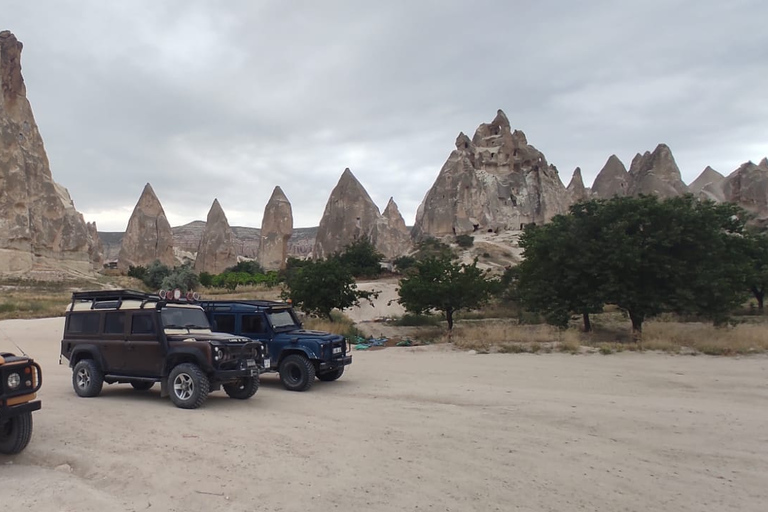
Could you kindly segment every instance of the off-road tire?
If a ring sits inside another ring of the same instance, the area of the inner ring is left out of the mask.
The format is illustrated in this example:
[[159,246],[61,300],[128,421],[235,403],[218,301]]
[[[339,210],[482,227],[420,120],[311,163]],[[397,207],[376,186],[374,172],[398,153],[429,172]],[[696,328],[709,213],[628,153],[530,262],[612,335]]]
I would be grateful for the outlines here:
[[183,363],[174,367],[171,371],[168,378],[168,387],[171,400],[177,407],[185,409],[195,409],[201,406],[206,399],[210,390],[210,383],[208,378],[197,365],[190,363]]
[[27,412],[9,419],[0,428],[0,453],[8,455],[13,455],[22,451],[28,444],[31,438],[33,425],[32,415],[31,412]]
[[342,367],[329,371],[316,374],[319,380],[328,382],[337,380],[343,375],[344,371],[343,365]]
[[154,385],[155,383],[152,381],[132,381],[131,384],[134,389],[138,391],[147,391],[151,389]]
[[312,362],[302,355],[293,354],[286,357],[281,363],[279,369],[280,378],[286,389],[293,391],[305,391],[311,388],[315,377],[315,368]]
[[96,363],[91,359],[83,359],[74,365],[72,379],[73,387],[77,395],[81,397],[94,397],[100,394],[103,387],[103,374]]
[[228,396],[234,399],[238,399],[243,400],[251,398],[258,390],[260,382],[258,375],[253,377],[242,378],[235,382],[226,384],[223,385],[224,390]]

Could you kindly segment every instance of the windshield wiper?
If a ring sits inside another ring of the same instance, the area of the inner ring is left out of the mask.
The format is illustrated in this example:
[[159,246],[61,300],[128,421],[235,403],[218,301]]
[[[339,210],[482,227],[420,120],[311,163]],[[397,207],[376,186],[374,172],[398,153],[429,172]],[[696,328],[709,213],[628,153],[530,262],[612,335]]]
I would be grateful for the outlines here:
[[166,329],[181,329],[185,327],[179,325],[173,324],[165,324],[164,327]]

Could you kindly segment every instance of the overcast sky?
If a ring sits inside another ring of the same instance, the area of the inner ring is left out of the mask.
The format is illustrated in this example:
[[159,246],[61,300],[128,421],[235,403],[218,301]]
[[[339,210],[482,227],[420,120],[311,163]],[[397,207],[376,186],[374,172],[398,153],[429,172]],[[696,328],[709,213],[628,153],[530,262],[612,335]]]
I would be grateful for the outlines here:
[[346,166],[352,170],[382,211],[393,195],[408,225],[462,131],[471,136],[480,123],[492,121],[499,107],[558,170],[565,185],[578,165],[588,187],[610,154],[616,153],[628,167],[633,156],[664,142],[670,146],[686,182],[691,182],[708,164],[726,175],[747,160],[758,161],[768,153],[768,4],[765,0],[485,1],[206,1],[0,0],[1,28],[11,30],[24,45],[22,64],[29,99],[46,146],[54,179],[68,188],[78,210],[103,231],[123,231],[145,183],[151,183],[173,226],[205,218],[214,198],[218,198],[232,225],[260,227],[263,210],[274,187],[279,185],[292,203],[295,227],[317,226],[329,195]]

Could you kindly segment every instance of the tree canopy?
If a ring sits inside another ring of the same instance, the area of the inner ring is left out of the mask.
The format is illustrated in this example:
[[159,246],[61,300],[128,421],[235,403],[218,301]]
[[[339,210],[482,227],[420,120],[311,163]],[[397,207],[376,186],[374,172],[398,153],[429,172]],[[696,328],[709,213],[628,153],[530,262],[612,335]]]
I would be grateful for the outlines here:
[[416,262],[414,272],[403,278],[400,282],[398,302],[409,312],[419,314],[432,310],[442,311],[445,315],[450,331],[453,327],[453,314],[458,311],[478,308],[488,300],[494,287],[494,283],[488,279],[487,274],[477,267],[477,259],[471,264],[459,264],[447,256],[428,256]]

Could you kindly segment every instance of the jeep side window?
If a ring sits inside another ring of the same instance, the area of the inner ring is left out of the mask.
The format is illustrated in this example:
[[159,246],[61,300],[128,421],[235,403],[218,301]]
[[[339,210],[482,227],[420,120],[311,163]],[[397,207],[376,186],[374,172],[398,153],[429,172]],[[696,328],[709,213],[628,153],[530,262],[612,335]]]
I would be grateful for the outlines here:
[[216,314],[214,317],[214,326],[217,331],[228,333],[234,333],[235,327],[235,314]]
[[242,333],[250,333],[257,334],[266,332],[264,324],[262,315],[242,315]]
[[104,331],[105,334],[123,334],[125,330],[125,324],[126,312],[107,312],[105,316],[105,320]]
[[99,327],[100,314],[97,312],[90,312],[87,313],[70,314],[67,331],[70,333],[89,334],[94,334],[98,333]]
[[132,316],[131,331],[132,334],[152,334],[155,332],[153,318],[151,315],[145,314],[135,314]]

